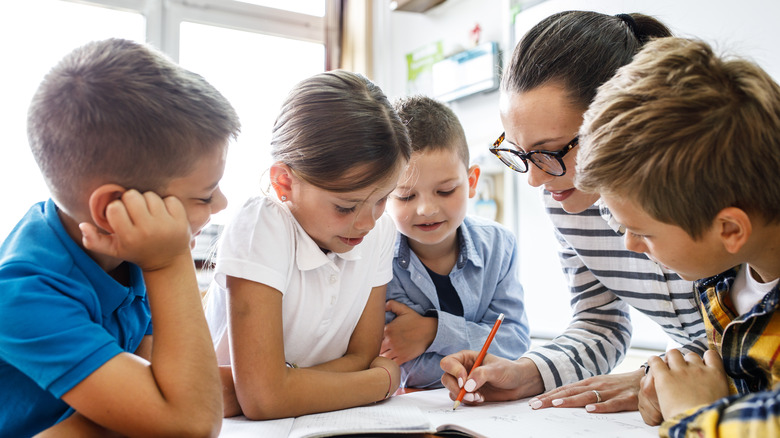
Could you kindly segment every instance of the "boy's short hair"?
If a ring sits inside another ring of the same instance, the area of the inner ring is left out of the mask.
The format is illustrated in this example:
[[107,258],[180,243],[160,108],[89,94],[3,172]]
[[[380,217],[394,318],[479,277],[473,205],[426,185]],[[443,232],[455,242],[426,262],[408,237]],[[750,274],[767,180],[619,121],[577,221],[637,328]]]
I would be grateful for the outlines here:
[[52,194],[61,207],[74,208],[96,187],[109,182],[143,191],[163,189],[171,179],[187,175],[199,158],[238,135],[240,128],[238,116],[228,101],[202,77],[179,66],[161,53],[143,44],[121,39],[110,39],[89,43],[69,53],[46,75],[34,96],[28,112],[28,137],[31,149]]
[[427,150],[438,150],[447,149],[454,150],[467,168],[470,162],[469,149],[462,126],[454,112],[443,103],[432,98],[420,95],[398,98],[393,104],[401,119],[406,125],[411,139],[413,152],[419,152]]
[[637,202],[650,215],[659,221],[679,226],[694,238],[699,238],[711,225],[718,212],[732,205],[762,217],[768,223],[780,221],[780,178],[776,177],[780,164],[780,88],[769,75],[756,65],[743,59],[718,57],[709,45],[701,41],[678,38],[664,38],[647,44],[629,65],[621,68],[616,76],[603,85],[585,115],[580,134],[576,184],[581,190],[625,198]]

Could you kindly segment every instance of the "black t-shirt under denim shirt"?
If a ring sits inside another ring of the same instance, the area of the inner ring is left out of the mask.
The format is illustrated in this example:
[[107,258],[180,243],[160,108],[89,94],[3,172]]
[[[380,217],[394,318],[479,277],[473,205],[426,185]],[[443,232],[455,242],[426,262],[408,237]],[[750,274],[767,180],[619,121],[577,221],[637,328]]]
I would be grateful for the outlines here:
[[425,265],[426,270],[430,276],[434,284],[437,294],[441,310],[441,311],[458,316],[463,316],[464,313],[462,303],[448,275],[441,275],[433,271],[426,266]]

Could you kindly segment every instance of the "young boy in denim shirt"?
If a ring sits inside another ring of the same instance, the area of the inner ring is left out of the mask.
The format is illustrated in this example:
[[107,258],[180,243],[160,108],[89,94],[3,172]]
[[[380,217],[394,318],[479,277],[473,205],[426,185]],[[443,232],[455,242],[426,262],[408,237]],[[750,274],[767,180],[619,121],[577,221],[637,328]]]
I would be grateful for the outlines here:
[[238,116],[224,97],[201,77],[182,68],[155,50],[131,41],[112,39],[85,44],[67,55],[46,76],[34,96],[27,116],[30,147],[50,190],[52,199],[34,205],[0,246],[0,422],[0,436],[58,435],[105,436],[107,428],[122,435],[216,436],[221,428],[222,392],[215,355],[204,316],[190,248],[212,214],[225,208],[227,202],[218,185],[224,170],[228,140],[239,133]]
[[645,421],[653,425],[663,421],[660,436],[775,436],[780,418],[780,366],[776,359],[780,346],[780,300],[780,177],[780,88],[767,73],[749,61],[716,56],[705,42],[667,37],[648,44],[628,66],[621,68],[613,79],[603,85],[585,117],[580,135],[581,149],[578,156],[577,185],[580,189],[599,193],[617,220],[626,228],[625,243],[629,250],[645,253],[689,281],[697,279],[694,297],[704,317],[710,348],[703,357],[672,350],[663,358],[651,357],[639,397],[639,407]]
[[441,387],[442,370],[438,364],[443,356],[465,349],[480,350],[499,314],[504,312],[505,318],[489,350],[493,354],[514,359],[523,354],[530,345],[528,325],[523,302],[523,291],[517,275],[516,238],[508,229],[492,221],[467,215],[468,199],[475,195],[480,172],[478,165],[469,166],[469,152],[463,129],[455,114],[441,102],[420,95],[398,100],[394,106],[409,129],[413,152],[410,163],[388,201],[388,209],[399,231],[395,246],[393,266],[394,276],[387,288],[387,322],[381,353],[400,364],[402,387]]

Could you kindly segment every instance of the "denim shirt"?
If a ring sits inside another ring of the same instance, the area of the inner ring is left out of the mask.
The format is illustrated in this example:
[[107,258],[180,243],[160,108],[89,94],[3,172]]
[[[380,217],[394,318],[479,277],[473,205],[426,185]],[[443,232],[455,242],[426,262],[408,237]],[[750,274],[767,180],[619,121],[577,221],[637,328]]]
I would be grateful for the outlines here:
[[[490,347],[489,353],[511,359],[519,358],[530,346],[529,331],[523,297],[523,289],[518,279],[517,251],[516,238],[508,229],[494,222],[476,217],[466,217],[458,230],[459,252],[456,264],[448,275],[463,305],[464,316],[457,316],[441,311],[435,286],[419,258],[410,249],[407,237],[398,233],[394,250],[393,277],[387,288],[387,300],[395,300],[409,306],[420,315],[438,317],[437,334],[432,343],[422,355],[402,365],[401,385],[408,387],[441,387],[442,372],[439,362],[446,355],[466,349],[480,351],[499,314],[504,312],[505,318]],[[390,322],[395,316],[392,312],[387,312],[385,321]]]

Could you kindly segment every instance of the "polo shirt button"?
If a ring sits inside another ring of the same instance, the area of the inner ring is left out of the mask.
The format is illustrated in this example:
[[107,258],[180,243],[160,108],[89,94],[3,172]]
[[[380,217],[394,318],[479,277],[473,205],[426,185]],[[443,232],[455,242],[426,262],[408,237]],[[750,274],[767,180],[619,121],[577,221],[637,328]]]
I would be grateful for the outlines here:
[[337,281],[337,276],[335,275],[331,275],[329,279],[329,280],[331,284],[335,284]]

